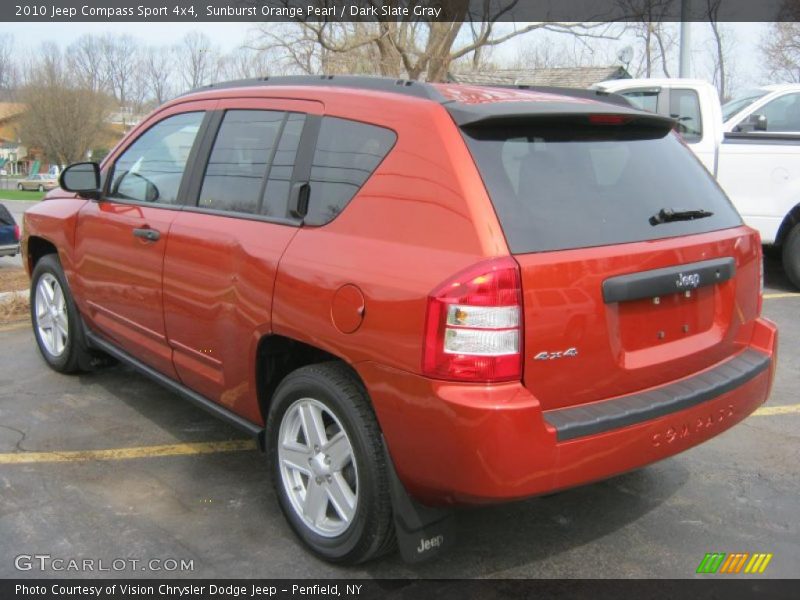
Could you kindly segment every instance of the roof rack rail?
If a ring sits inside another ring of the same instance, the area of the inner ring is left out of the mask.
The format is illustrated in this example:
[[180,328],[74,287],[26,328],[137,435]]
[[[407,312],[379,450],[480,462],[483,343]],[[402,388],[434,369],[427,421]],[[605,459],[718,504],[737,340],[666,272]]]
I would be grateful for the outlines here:
[[503,88],[554,94],[565,96],[589,99],[629,107],[635,106],[626,98],[622,95],[598,89],[588,89],[552,86],[542,86],[522,84],[489,84],[480,87]]
[[316,86],[352,88],[397,93],[442,102],[443,98],[435,87],[426,83],[417,81],[397,78],[342,75],[323,75],[319,76],[307,75],[298,76],[271,76],[253,79],[245,79],[216,83],[193,89],[185,94],[208,90],[258,86]]

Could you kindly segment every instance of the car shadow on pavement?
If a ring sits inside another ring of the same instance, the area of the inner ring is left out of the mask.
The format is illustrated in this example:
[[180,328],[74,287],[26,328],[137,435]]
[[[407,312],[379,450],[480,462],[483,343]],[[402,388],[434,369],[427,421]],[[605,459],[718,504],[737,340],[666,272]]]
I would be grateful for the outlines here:
[[[543,572],[552,577],[577,577],[580,571],[572,561],[558,560],[558,555],[580,547],[631,525],[665,502],[689,480],[689,472],[677,461],[670,459],[668,467],[654,465],[607,480],[545,497],[473,509],[457,510],[457,541],[455,547],[437,560],[416,565],[405,565],[409,575],[426,578],[447,577],[541,577]],[[395,575],[401,563],[398,556],[366,565],[369,576],[384,577]],[[597,573],[604,558],[593,552],[592,573]],[[609,568],[617,560],[609,557]],[[513,569],[525,567],[517,573]]]
[[141,428],[154,428],[166,432],[174,439],[170,442],[161,440],[154,443],[204,442],[248,438],[245,434],[209,414],[127,366],[116,365],[78,376],[83,386],[97,385],[117,401],[121,401],[130,409],[141,415],[144,419],[133,422],[126,418],[126,425]]

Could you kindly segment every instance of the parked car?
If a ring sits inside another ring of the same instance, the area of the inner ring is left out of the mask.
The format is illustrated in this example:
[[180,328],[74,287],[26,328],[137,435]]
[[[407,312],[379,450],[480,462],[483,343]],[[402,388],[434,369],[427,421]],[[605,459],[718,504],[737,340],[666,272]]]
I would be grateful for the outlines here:
[[20,250],[20,230],[13,216],[4,204],[0,204],[0,256],[16,256]]
[[314,552],[329,561],[355,563],[388,552],[397,540],[407,560],[434,555],[451,542],[447,507],[526,498],[597,481],[677,454],[730,428],[753,412],[768,396],[775,369],[776,327],[761,316],[761,246],[715,182],[673,133],[673,120],[633,108],[623,99],[587,91],[555,93],[337,76],[332,78],[290,77],[212,86],[168,102],[131,131],[102,164],[73,164],[61,174],[61,191],[26,211],[23,247],[31,275],[32,324],[41,356],[55,371],[70,373],[89,368],[105,352],[260,439],[281,508],[297,536]]
[[21,180],[17,183],[18,190],[37,190],[41,192],[48,191],[58,187],[58,180],[54,176],[47,174],[39,174],[35,175],[31,175]]
[[597,85],[599,89],[623,95],[639,107],[678,119],[678,128],[687,144],[719,182],[733,202],[746,223],[759,231],[763,244],[781,247],[784,269],[791,282],[800,289],[800,84],[771,85],[745,91],[721,107],[716,88],[705,81],[686,79],[611,80]]

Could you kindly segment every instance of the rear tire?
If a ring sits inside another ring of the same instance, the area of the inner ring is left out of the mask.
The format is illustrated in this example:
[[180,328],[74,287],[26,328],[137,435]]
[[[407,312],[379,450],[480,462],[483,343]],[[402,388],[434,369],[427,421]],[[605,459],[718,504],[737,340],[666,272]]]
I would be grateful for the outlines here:
[[792,284],[797,288],[800,288],[800,224],[796,224],[783,242],[782,255],[783,268]]
[[38,191],[40,192],[44,192],[45,190],[43,185],[39,185],[38,187]]
[[48,254],[38,261],[32,273],[30,292],[30,307],[33,330],[40,353],[51,368],[60,373],[74,373],[82,370],[83,366],[90,364],[92,358],[86,345],[79,314],[73,300],[58,258],[56,254]]
[[23,185],[20,183],[17,184],[17,188],[19,191],[23,191],[24,189]]
[[394,549],[394,528],[388,476],[381,434],[365,389],[344,363],[331,362],[301,367],[286,377],[275,392],[269,412],[266,438],[267,457],[280,506],[293,531],[310,550],[327,561],[343,564],[358,564]]

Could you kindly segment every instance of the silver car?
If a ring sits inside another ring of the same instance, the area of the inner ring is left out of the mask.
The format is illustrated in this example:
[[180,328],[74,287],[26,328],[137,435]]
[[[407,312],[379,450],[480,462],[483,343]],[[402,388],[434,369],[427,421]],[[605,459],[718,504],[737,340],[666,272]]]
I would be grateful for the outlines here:
[[20,180],[17,185],[18,190],[37,190],[41,192],[48,191],[58,187],[58,181],[56,177],[48,174],[36,174]]

